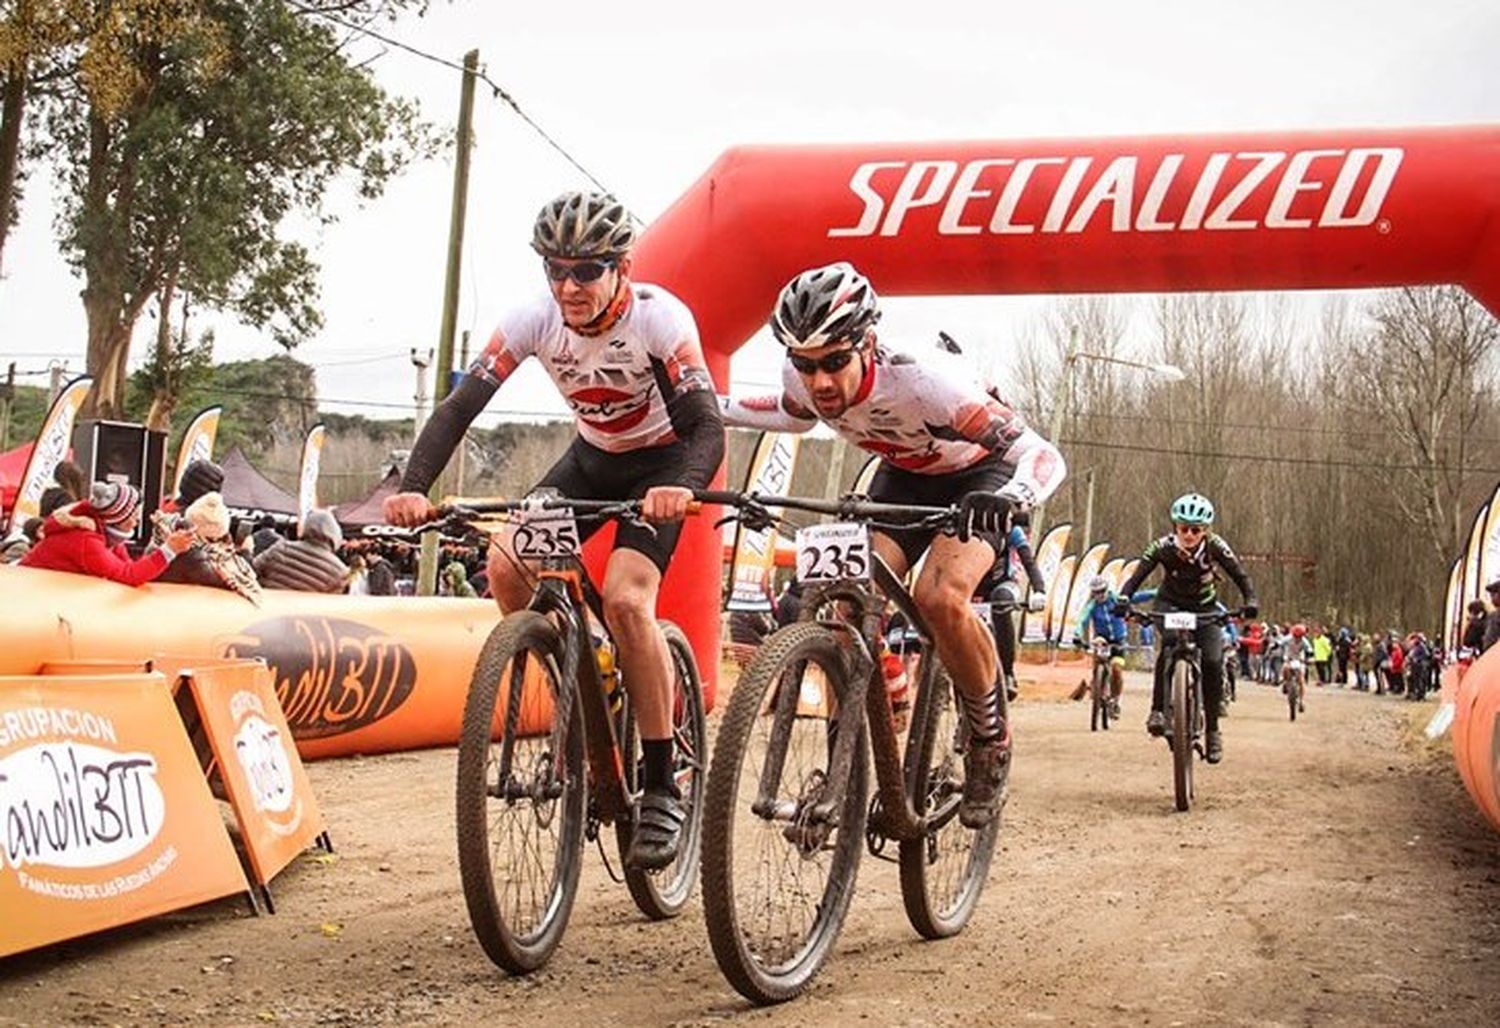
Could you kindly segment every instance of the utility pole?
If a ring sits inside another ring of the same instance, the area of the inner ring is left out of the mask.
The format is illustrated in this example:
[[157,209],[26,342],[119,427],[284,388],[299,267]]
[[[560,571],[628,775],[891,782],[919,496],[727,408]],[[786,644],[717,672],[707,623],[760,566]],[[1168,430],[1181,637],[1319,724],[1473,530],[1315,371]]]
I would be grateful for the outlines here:
[[415,409],[414,440],[421,433],[429,414],[428,401],[427,370],[433,359],[433,350],[420,351],[414,347],[410,349],[411,361],[415,369],[415,388],[414,395]]
[[[453,362],[458,300],[461,277],[461,264],[472,139],[472,114],[480,51],[473,49],[465,55],[459,114],[456,136],[457,149],[450,217],[450,233],[441,328],[438,343],[437,380],[435,386],[435,402],[441,402],[449,392]],[[430,532],[423,535],[418,578],[418,595],[428,596],[436,593],[438,542],[436,534]],[[441,474],[429,490],[429,497],[435,502],[441,499],[448,479]]]
[[48,402],[49,408],[61,392],[63,375],[66,371],[66,363],[53,360],[49,365],[49,397]]
[[9,450],[9,431],[14,393],[14,383],[16,372],[15,362],[10,362],[5,382],[0,385],[0,451]]
[[1085,511],[1082,547],[1079,553],[1086,554],[1092,542],[1092,525],[1095,495],[1095,469],[1091,466],[1084,473],[1087,483]]
[[[464,495],[468,433],[467,428],[460,442],[456,461],[455,480],[453,491],[456,495]],[[460,364],[463,369],[467,369],[469,365],[469,353],[470,331],[466,329],[462,334],[460,354]]]

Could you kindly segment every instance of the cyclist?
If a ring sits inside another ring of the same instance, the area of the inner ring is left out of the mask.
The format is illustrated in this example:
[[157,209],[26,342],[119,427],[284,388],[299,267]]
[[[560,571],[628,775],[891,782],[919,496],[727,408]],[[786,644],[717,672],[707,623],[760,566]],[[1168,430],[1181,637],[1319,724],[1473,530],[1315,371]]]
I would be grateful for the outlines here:
[[1110,716],[1116,719],[1120,716],[1120,698],[1123,691],[1124,651],[1127,635],[1127,626],[1122,616],[1116,612],[1118,597],[1109,587],[1108,580],[1101,575],[1092,578],[1089,584],[1090,598],[1085,604],[1074,631],[1073,645],[1081,650],[1086,646],[1086,631],[1091,627],[1096,638],[1103,638],[1109,640],[1111,681]]
[[1289,632],[1283,639],[1281,693],[1286,694],[1293,680],[1300,682],[1302,688],[1299,694],[1298,712],[1304,711],[1307,679],[1306,674],[1307,665],[1313,654],[1313,646],[1307,638],[1307,630],[1304,624],[1298,623],[1292,625]]
[[975,598],[991,604],[991,629],[999,660],[1000,668],[1008,699],[1015,700],[1018,694],[1014,671],[1017,644],[1014,610],[1020,606],[1021,587],[1014,577],[1018,570],[1025,574],[1031,588],[1025,605],[1031,613],[1040,613],[1046,606],[1045,582],[1037,565],[1025,529],[1029,522],[1029,516],[1023,512],[1013,515],[1011,527],[1004,537],[1001,551],[977,589]]
[[872,284],[846,261],[798,273],[781,291],[770,319],[771,333],[787,350],[781,393],[768,397],[724,398],[727,424],[784,431],[806,431],[823,421],[849,441],[882,457],[868,492],[872,500],[919,505],[959,505],[963,521],[957,536],[919,530],[873,533],[873,548],[899,577],[928,552],[912,593],[933,634],[937,651],[962,696],[970,732],[960,819],[970,829],[990,822],[1005,797],[1003,787],[1010,760],[1010,732],[1001,715],[992,632],[973,613],[969,599],[1002,550],[1010,510],[1026,510],[1052,493],[1064,477],[1066,465],[1057,449],[1029,428],[1013,408],[990,393],[961,356],[928,346],[909,353],[878,341],[874,328],[881,311]]
[[[1147,545],[1134,572],[1122,585],[1116,609],[1126,606],[1127,600],[1159,564],[1165,575],[1156,598],[1156,608],[1189,611],[1201,614],[1222,611],[1215,584],[1214,565],[1221,567],[1235,583],[1243,598],[1246,617],[1255,618],[1257,603],[1251,581],[1227,541],[1210,530],[1216,513],[1209,498],[1190,492],[1176,499],[1169,510],[1175,530]],[[1211,764],[1222,760],[1223,745],[1219,722],[1222,693],[1222,633],[1218,626],[1204,621],[1197,629],[1196,640],[1200,652],[1206,726],[1205,757]],[[1151,714],[1147,721],[1148,733],[1158,736],[1165,733],[1166,649],[1164,645],[1157,657]]]
[[[432,514],[425,492],[440,473],[471,422],[521,363],[533,356],[544,366],[574,412],[578,435],[538,485],[571,497],[602,500],[640,498],[647,525],[620,524],[603,578],[603,607],[644,745],[643,791],[628,862],[650,870],[672,863],[684,814],[673,779],[672,684],[667,646],[655,619],[656,597],[694,490],[706,487],[722,460],[725,434],[692,314],[682,302],[661,287],[631,281],[635,222],[625,207],[608,194],[567,191],[543,207],[534,224],[532,246],[542,260],[551,293],[505,314],[480,356],[426,424],[411,453],[399,494],[385,501],[386,518],[396,525],[420,524]],[[512,558],[501,535],[491,541],[487,577],[502,611],[524,608],[530,596],[529,571]],[[598,528],[580,525],[582,539]]]

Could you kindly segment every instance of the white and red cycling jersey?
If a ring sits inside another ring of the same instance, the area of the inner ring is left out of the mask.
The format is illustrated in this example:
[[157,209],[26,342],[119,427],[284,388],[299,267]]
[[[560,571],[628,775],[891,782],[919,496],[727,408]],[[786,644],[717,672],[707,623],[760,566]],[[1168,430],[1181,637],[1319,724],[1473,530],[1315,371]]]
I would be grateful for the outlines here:
[[537,357],[574,413],[580,438],[605,452],[622,453],[678,441],[669,413],[669,405],[678,394],[695,389],[712,390],[693,315],[679,299],[658,286],[632,283],[625,309],[611,329],[596,336],[584,336],[567,327],[557,304],[549,294],[507,313],[468,372],[496,388],[528,357]]
[[1022,416],[958,357],[936,349],[918,355],[879,344],[856,396],[838,418],[821,418],[800,374],[788,363],[783,364],[783,389],[779,395],[720,399],[727,425],[781,431],[807,431],[822,419],[853,444],[879,456],[892,467],[920,475],[941,476],[967,470],[993,454],[1001,455],[1012,485],[1029,504],[1045,500],[1063,480],[1066,466],[1056,448],[1027,426]]

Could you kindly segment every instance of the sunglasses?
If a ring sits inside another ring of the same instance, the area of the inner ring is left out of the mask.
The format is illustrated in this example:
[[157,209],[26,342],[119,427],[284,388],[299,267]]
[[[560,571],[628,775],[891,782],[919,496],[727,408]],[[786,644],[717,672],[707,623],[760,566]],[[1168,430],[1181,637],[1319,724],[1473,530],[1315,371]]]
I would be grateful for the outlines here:
[[1178,524],[1174,526],[1177,533],[1187,535],[1203,535],[1206,531],[1206,527],[1198,525]]
[[551,260],[544,261],[547,276],[552,282],[561,283],[570,278],[580,285],[585,285],[596,281],[616,266],[614,261],[589,260],[571,264],[565,264]]
[[796,371],[804,375],[811,375],[820,370],[828,374],[834,374],[848,366],[858,351],[851,347],[838,350],[815,359],[797,354],[789,354],[789,360]]

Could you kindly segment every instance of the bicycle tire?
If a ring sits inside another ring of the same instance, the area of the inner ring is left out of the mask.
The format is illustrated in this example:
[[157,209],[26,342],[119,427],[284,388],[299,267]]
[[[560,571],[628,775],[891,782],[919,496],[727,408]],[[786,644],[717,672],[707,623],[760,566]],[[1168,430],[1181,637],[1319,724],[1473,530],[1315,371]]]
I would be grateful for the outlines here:
[[[780,629],[765,640],[742,672],[720,724],[707,779],[703,841],[703,905],[710,942],[718,966],[736,991],[759,1006],[782,1002],[800,994],[827,960],[848,911],[864,843],[868,755],[862,708],[847,711],[862,720],[838,826],[817,850],[807,855],[786,835],[791,823],[761,818],[749,809],[762,775],[765,751],[773,742],[787,744],[778,799],[797,798],[818,787],[817,774],[827,781],[830,721],[816,717],[774,717],[766,713],[775,710],[779,687],[801,689],[810,664],[820,670],[827,688],[836,696],[845,695],[845,653],[832,632],[817,623],[799,622]],[[775,901],[790,887],[815,905],[799,930]],[[822,886],[803,888],[799,877],[812,871],[826,853]],[[768,854],[770,867],[747,868],[753,848]],[[790,766],[795,755],[812,754],[811,769]],[[754,754],[750,743],[758,728],[769,734]],[[763,920],[772,938],[752,937],[752,931]],[[784,938],[778,938],[770,925],[780,917]]]
[[1297,716],[1298,704],[1300,697],[1301,684],[1294,674],[1288,684],[1287,694],[1289,706],[1289,715],[1290,721],[1295,722]]
[[[680,830],[678,856],[672,864],[658,872],[631,868],[625,861],[633,835],[633,825],[622,820],[615,823],[616,839],[624,870],[625,883],[638,908],[650,919],[663,920],[677,916],[685,908],[699,877],[707,747],[706,728],[701,681],[691,646],[682,630],[669,621],[660,621],[673,671],[674,776],[682,797],[685,819]],[[643,755],[636,726],[626,702],[622,738],[626,784],[632,796],[639,793],[643,771]]]
[[[519,735],[522,717],[511,718],[509,699],[501,706],[502,677],[512,690],[525,681],[527,664],[538,666],[550,697],[525,692],[522,703],[539,703],[550,698],[555,712],[568,692],[576,692],[577,682],[563,682],[560,672],[562,640],[554,624],[541,614],[523,610],[505,617],[491,632],[476,664],[466,703],[457,764],[456,817],[460,875],[471,924],[482,947],[494,963],[513,974],[524,975],[544,965],[561,941],[575,900],[581,866],[585,794],[581,721],[577,701],[566,704],[571,716],[543,737]],[[516,785],[509,800],[494,796],[501,784],[489,782],[497,717],[501,720],[500,745],[513,747],[512,774],[530,777]],[[538,799],[550,769],[554,771],[561,753],[562,792],[551,799]],[[520,853],[500,851],[506,842],[535,829],[536,844],[521,844]],[[536,889],[528,873],[533,870],[544,879]],[[522,911],[522,903],[533,902],[536,909]],[[502,819],[510,826],[508,832],[497,824]]]
[[1090,727],[1092,731],[1109,728],[1109,692],[1108,667],[1095,661],[1091,684],[1091,712]]
[[920,736],[908,737],[905,774],[906,791],[919,815],[937,813],[923,838],[902,841],[899,848],[900,878],[903,901],[911,925],[926,939],[948,938],[960,932],[973,914],[986,880],[1001,826],[1002,809],[982,830],[968,830],[958,821],[957,814],[963,786],[963,756],[967,734],[963,713],[949,675],[939,664],[927,686],[928,697],[918,696],[917,703],[926,706]]
[[1194,712],[1192,708],[1191,666],[1187,660],[1177,660],[1172,667],[1171,695],[1173,718],[1173,734],[1172,745],[1174,790],[1176,809],[1184,812],[1190,809],[1192,797]]

